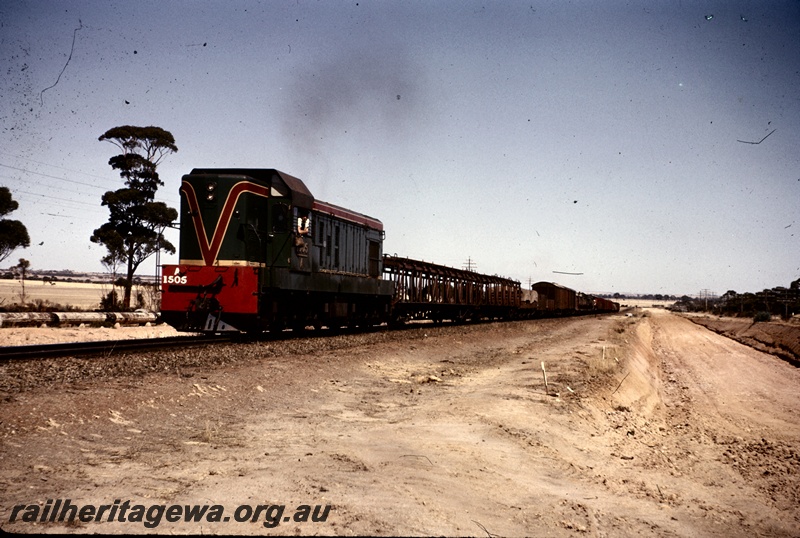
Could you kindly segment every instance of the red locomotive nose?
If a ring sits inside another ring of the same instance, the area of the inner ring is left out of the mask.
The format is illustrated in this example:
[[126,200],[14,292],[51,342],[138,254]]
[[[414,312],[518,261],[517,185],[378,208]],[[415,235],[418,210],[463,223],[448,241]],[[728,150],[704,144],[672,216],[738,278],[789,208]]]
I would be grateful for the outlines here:
[[161,314],[164,321],[182,330],[215,332],[247,330],[258,316],[258,299],[257,295],[259,276],[257,267],[235,266],[224,267],[181,265],[165,265],[162,269],[162,301]]

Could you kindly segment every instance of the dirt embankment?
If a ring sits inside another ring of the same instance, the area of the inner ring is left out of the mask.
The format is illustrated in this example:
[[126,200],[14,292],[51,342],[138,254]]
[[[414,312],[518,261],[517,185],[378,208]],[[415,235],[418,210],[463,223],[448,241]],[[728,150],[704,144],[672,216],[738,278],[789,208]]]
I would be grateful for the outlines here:
[[[360,535],[645,536],[797,536],[800,525],[800,391],[800,369],[716,334],[675,315],[656,310],[644,317],[605,316],[465,326],[425,327],[406,331],[170,351],[152,370],[125,372],[124,365],[144,357],[111,357],[71,364],[77,378],[49,372],[66,366],[55,362],[4,365],[0,373],[8,379],[38,378],[42,383],[15,384],[0,395],[0,527],[18,532]],[[288,511],[301,504],[331,506],[326,521],[302,524],[286,519],[274,528],[265,528],[264,517],[250,521],[162,521],[153,529],[129,520],[58,523],[10,519],[14,505],[44,506],[49,499],[69,499],[77,506],[111,504],[116,499],[142,505],[220,505],[228,516],[240,505],[286,504]]]
[[760,351],[777,356],[800,368],[800,323],[779,321],[753,323],[752,319],[730,318],[718,318],[703,316],[687,316],[690,320],[707,328],[719,334],[726,336]]

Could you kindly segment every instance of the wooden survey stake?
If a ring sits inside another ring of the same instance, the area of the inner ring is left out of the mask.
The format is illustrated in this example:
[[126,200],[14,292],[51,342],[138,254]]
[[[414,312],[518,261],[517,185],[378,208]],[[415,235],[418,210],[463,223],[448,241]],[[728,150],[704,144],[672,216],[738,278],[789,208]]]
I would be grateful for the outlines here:
[[542,360],[541,365],[541,367],[543,374],[545,389],[546,394],[550,394],[549,393],[547,378],[545,367],[545,364]]

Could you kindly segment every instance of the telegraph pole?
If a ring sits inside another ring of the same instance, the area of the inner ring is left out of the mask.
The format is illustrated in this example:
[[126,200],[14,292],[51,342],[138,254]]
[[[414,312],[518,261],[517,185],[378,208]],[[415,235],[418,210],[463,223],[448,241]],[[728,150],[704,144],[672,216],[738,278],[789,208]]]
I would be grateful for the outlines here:
[[471,257],[468,257],[468,259],[462,267],[464,269],[468,271],[474,272],[477,268],[477,264],[472,260],[471,261]]
[[702,289],[699,293],[699,297],[702,301],[704,298],[705,304],[705,311],[708,311],[708,301],[709,297],[714,297],[716,296],[713,292],[708,289]]

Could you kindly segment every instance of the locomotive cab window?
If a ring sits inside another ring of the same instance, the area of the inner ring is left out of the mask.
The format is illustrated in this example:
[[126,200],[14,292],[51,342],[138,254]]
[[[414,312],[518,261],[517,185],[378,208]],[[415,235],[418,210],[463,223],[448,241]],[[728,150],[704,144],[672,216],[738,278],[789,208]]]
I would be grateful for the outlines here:
[[272,208],[272,233],[281,234],[289,232],[289,209],[287,205],[283,204],[275,204]]

